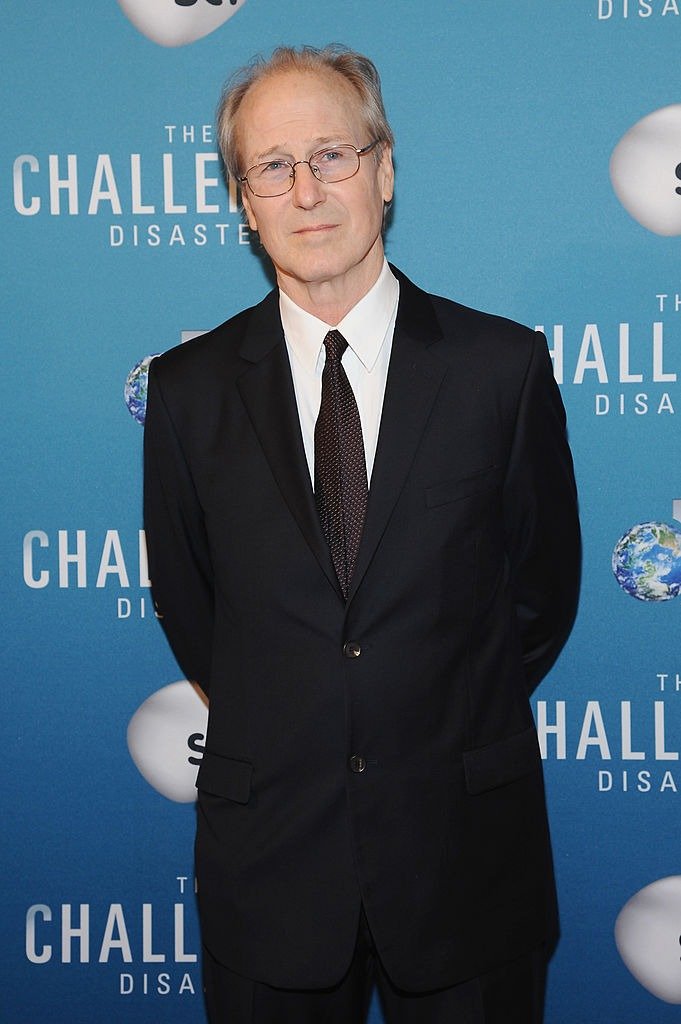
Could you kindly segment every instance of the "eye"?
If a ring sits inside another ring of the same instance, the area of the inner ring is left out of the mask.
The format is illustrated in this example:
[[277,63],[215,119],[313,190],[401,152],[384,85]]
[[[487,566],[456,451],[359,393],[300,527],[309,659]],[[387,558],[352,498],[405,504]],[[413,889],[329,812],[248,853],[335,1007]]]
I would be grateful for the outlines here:
[[275,159],[269,160],[263,164],[258,164],[256,171],[257,177],[276,178],[282,178],[291,173],[291,166],[288,161],[284,160]]
[[330,164],[342,160],[346,157],[346,153],[341,147],[334,149],[328,149],[314,155],[312,159],[316,164]]

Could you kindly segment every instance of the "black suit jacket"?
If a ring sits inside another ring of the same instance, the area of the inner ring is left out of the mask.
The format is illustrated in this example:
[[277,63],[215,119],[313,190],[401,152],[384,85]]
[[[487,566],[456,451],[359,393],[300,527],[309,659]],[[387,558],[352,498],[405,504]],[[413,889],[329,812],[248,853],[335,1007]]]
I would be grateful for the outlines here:
[[151,367],[145,441],[145,518],[153,594],[181,669],[210,694],[207,746],[198,775],[197,875],[203,939],[214,955],[235,971],[279,987],[324,987],[337,982],[351,961],[361,899],[380,955],[393,982],[407,991],[448,986],[529,950],[556,932],[555,899],[540,757],[528,697],[561,648],[572,621],[580,572],[575,490],[562,406],[543,337],[523,327],[426,294],[399,274],[401,293],[363,538],[347,604],[341,595],[316,513],[275,292],[209,334],[156,358]]

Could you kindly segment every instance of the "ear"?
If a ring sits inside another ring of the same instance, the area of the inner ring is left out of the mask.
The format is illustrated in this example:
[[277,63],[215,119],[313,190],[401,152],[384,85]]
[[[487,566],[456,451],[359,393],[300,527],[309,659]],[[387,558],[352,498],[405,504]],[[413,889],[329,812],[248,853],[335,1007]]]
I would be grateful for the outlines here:
[[241,197],[242,203],[251,231],[258,231],[257,223],[251,202],[251,198],[248,190],[248,186],[244,181],[242,188]]
[[390,146],[386,144],[383,147],[381,157],[378,168],[379,179],[384,203],[388,203],[392,200],[394,191],[394,170],[392,158],[392,151]]

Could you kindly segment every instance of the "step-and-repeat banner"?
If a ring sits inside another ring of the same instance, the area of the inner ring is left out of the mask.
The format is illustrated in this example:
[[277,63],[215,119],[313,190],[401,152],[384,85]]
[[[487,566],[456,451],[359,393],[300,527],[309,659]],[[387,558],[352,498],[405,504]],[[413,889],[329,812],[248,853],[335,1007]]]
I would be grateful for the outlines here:
[[2,385],[4,515],[2,521],[3,792],[2,1019],[11,1022],[202,1022],[203,1014],[192,864],[195,774],[203,751],[206,711],[175,665],[152,611],[141,517],[141,447],[148,360],[259,299],[269,287],[266,268],[240,215],[238,190],[222,180],[212,119],[222,83],[237,66],[280,43],[344,42],[376,60],[396,138],[397,193],[387,246],[389,258],[427,289],[544,329],[568,412],[580,490],[585,542],[583,593],[577,624],[563,655],[536,695],[535,710],[545,764],[562,913],[562,937],[551,971],[546,1024],[661,1024],[678,1020],[681,1001],[681,599],[681,155],[680,0],[451,0],[447,2],[276,0],[66,0],[60,4],[9,5],[2,21],[6,90],[1,162],[5,299]]

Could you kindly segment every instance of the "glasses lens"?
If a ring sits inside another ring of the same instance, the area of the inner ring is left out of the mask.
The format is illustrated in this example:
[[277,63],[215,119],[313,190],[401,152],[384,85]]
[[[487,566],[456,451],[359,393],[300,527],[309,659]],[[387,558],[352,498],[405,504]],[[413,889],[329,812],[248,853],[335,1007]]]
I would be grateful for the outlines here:
[[322,182],[329,183],[341,181],[354,175],[359,168],[360,163],[358,155],[354,147],[342,145],[333,148],[325,149],[313,155],[310,159],[310,164],[313,168],[316,175]]
[[[316,177],[324,183],[340,182],[356,174],[360,165],[360,157],[355,148],[349,145],[341,145],[336,147],[324,149],[312,155],[309,160],[309,166]],[[275,197],[286,193],[293,185],[294,165],[284,160],[275,159],[253,166],[246,175],[249,187],[254,194],[261,197]],[[298,161],[303,164],[308,161]]]
[[292,167],[287,161],[274,160],[258,165],[250,169],[247,175],[248,184],[255,194],[262,197],[271,197],[285,193],[291,185]]

